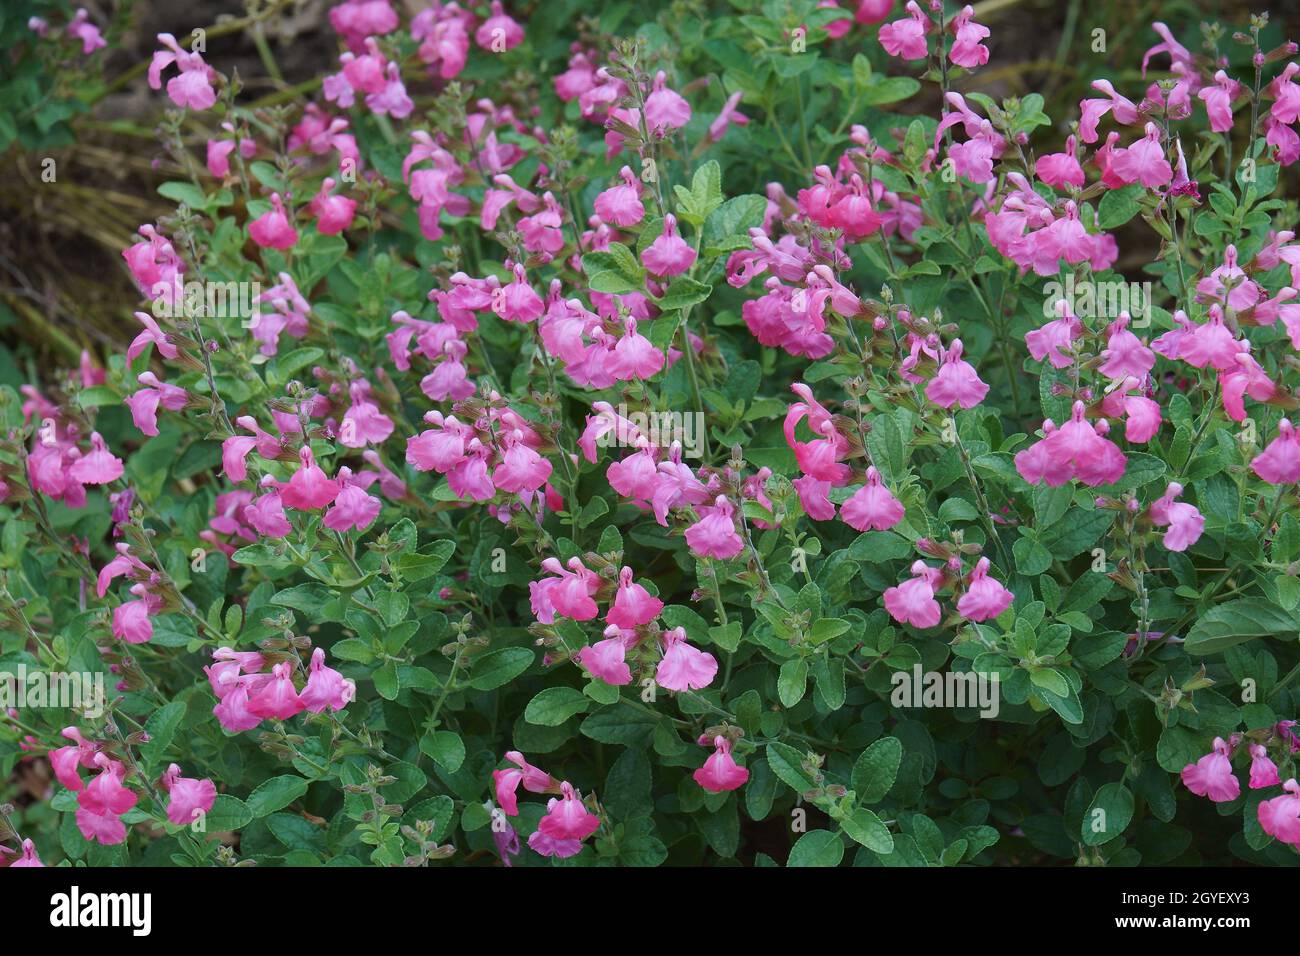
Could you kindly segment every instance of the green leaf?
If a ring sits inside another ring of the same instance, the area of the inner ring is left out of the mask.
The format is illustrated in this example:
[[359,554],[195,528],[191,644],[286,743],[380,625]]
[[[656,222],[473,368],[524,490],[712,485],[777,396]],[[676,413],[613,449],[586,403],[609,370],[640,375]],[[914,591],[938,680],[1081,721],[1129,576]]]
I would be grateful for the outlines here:
[[894,784],[903,754],[903,745],[897,738],[891,736],[878,739],[860,754],[853,767],[850,784],[861,802],[867,804],[879,802],[887,794]]
[[525,709],[524,717],[528,722],[542,726],[558,726],[574,715],[586,711],[591,702],[584,694],[573,688],[565,686],[547,688],[534,696]]
[[839,821],[846,834],[860,844],[875,852],[885,854],[891,853],[894,848],[893,836],[877,815],[869,809],[857,807],[850,814]]
[[802,700],[806,692],[806,685],[808,674],[808,665],[804,659],[794,659],[786,662],[781,666],[777,682],[778,696],[783,706],[787,708],[794,707]]
[[1139,200],[1145,194],[1145,187],[1135,182],[1120,189],[1109,189],[1104,195],[1099,205],[1099,227],[1104,230],[1113,229],[1127,222],[1137,214],[1141,207]]
[[450,731],[436,731],[422,736],[419,742],[420,751],[428,756],[449,773],[456,773],[464,763],[466,752],[464,742],[458,734]]
[[217,794],[212,807],[205,816],[204,823],[209,833],[216,833],[238,830],[253,820],[253,814],[245,802],[228,794]]
[[145,731],[149,736],[149,740],[140,745],[140,753],[147,767],[151,769],[157,766],[161,761],[165,751],[172,741],[184,717],[186,708],[185,703],[181,701],[174,701],[157,710],[146,722]]
[[816,788],[816,784],[801,767],[805,757],[791,746],[777,742],[769,742],[766,748],[768,764],[773,773],[796,792],[802,794]]
[[1085,845],[1096,846],[1106,843],[1120,835],[1127,827],[1132,818],[1134,810],[1134,798],[1130,791],[1120,783],[1107,783],[1097,791],[1083,817],[1081,832],[1082,840]]
[[804,833],[791,849],[786,867],[835,867],[841,862],[844,852],[843,842],[837,834],[830,831],[817,829]]
[[474,661],[471,671],[470,686],[477,690],[492,690],[507,683],[525,672],[534,661],[534,653],[531,649],[515,647],[493,651]]
[[300,777],[291,775],[281,775],[266,780],[253,791],[246,801],[248,810],[254,818],[264,817],[287,806],[304,795],[308,788],[308,781]]
[[1235,645],[1263,636],[1290,638],[1299,630],[1295,617],[1263,598],[1239,598],[1214,607],[1202,614],[1189,631],[1184,646],[1186,653],[1194,655],[1215,654]]

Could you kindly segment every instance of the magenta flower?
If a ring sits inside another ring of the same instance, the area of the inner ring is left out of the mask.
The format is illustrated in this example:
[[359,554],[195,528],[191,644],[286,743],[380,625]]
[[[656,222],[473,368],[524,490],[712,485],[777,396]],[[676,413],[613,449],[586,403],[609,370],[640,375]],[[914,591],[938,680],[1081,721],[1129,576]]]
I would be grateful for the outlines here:
[[701,557],[710,557],[724,560],[736,557],[744,548],[744,542],[736,531],[733,506],[725,496],[718,495],[712,508],[702,506],[698,509],[704,516],[685,531],[685,538],[692,552]]
[[642,252],[642,261],[647,271],[656,276],[665,277],[673,276],[686,272],[696,260],[696,252],[678,235],[676,217],[670,213],[664,216],[663,232]]
[[631,629],[648,624],[656,618],[665,606],[661,600],[653,596],[641,585],[633,582],[633,570],[629,567],[625,566],[621,569],[615,599],[606,617],[608,623],[622,629]]
[[654,78],[651,91],[645,101],[645,114],[646,124],[651,134],[660,137],[665,137],[688,123],[692,114],[691,107],[681,95],[666,86],[666,73],[660,69]]
[[172,762],[161,781],[162,788],[170,795],[166,810],[168,821],[179,826],[187,826],[212,809],[216,796],[215,784],[210,779],[182,778],[180,766]]
[[302,510],[317,510],[333,502],[340,492],[339,480],[328,478],[324,472],[315,462],[313,454],[309,447],[305,446],[299,451],[300,467],[281,490],[280,497],[286,507]]
[[883,483],[881,476],[874,466],[869,466],[866,475],[866,484],[841,506],[840,515],[845,523],[859,531],[877,530],[882,531],[889,530],[901,521],[905,512],[904,506]]
[[979,622],[995,618],[1008,608],[1014,599],[1014,595],[999,582],[989,576],[990,563],[987,557],[980,557],[976,565],[966,582],[966,590],[957,603],[957,612],[970,621]]
[[1227,802],[1236,799],[1240,794],[1240,783],[1233,773],[1231,762],[1231,748],[1221,737],[1216,737],[1213,742],[1212,751],[1199,759],[1195,764],[1188,764],[1181,772],[1181,778],[1185,786],[1193,793],[1204,796],[1217,803]]
[[950,408],[958,405],[964,409],[972,408],[982,402],[990,387],[980,379],[974,367],[962,358],[963,345],[960,339],[955,339],[947,350],[941,350],[941,360],[936,376],[926,385],[925,394],[928,399],[941,407]]
[[912,578],[887,589],[883,596],[885,608],[894,620],[904,624],[909,624],[919,629],[926,629],[938,625],[942,615],[940,606],[934,597],[935,590],[942,580],[942,572],[927,565],[922,560],[916,560],[911,567]]
[[731,755],[731,743],[726,737],[716,736],[713,741],[715,751],[705,762],[703,766],[695,771],[692,776],[702,788],[712,793],[718,793],[736,790],[745,784],[749,778],[749,770],[739,766]]
[[9,865],[9,869],[16,868],[44,868],[44,864],[40,859],[37,853],[34,842],[29,838],[22,841],[22,852],[19,858]]
[[1251,743],[1248,749],[1252,759],[1249,775],[1249,789],[1261,789],[1281,784],[1278,768],[1269,756],[1266,748],[1259,744]]
[[883,48],[892,56],[910,60],[924,59],[928,54],[928,50],[925,35],[930,24],[929,19],[914,0],[909,0],[905,7],[908,17],[882,25],[879,29],[878,38]]
[[1283,785],[1285,793],[1260,803],[1257,810],[1257,818],[1263,830],[1270,835],[1293,846],[1300,846],[1300,787],[1295,778],[1290,778]]
[[1033,485],[1043,480],[1050,486],[1059,486],[1075,477],[1090,487],[1119,480],[1125,469],[1128,460],[1118,447],[1104,437],[1109,429],[1104,420],[1090,426],[1084,419],[1086,408],[1082,401],[1076,401],[1069,421],[1058,429],[1049,419],[1043,423],[1044,437],[1029,448],[1015,454],[1015,466],[1023,479]]
[[987,64],[991,52],[981,42],[991,35],[988,28],[973,22],[974,11],[972,6],[966,5],[953,19],[949,25],[956,37],[949,51],[949,58],[954,64],[970,69]]
[[687,643],[684,628],[678,627],[661,633],[660,637],[663,642],[663,655],[656,669],[655,681],[661,686],[673,691],[697,690],[709,686],[717,674],[718,664],[714,656]]
[[1203,532],[1205,520],[1197,508],[1189,503],[1173,501],[1183,492],[1183,486],[1177,482],[1170,482],[1165,493],[1150,506],[1149,515],[1156,527],[1167,527],[1163,541],[1165,547],[1170,551],[1181,552],[1197,542]]
[[278,193],[273,193],[271,197],[272,209],[248,224],[249,235],[256,244],[264,248],[287,249],[293,247],[298,242],[298,232],[290,222],[282,201]]
[[310,663],[308,681],[299,695],[299,699],[305,710],[314,713],[320,713],[328,709],[341,712],[356,696],[355,680],[344,678],[339,672],[325,665],[325,650],[317,646],[313,651]]
[[167,82],[167,94],[178,107],[204,111],[216,103],[216,92],[212,84],[217,74],[205,62],[200,54],[185,51],[170,33],[157,34],[157,40],[165,49],[154,52],[148,71],[148,84],[154,90],[160,89],[162,71],[175,63],[180,72]]
[[1289,420],[1284,419],[1279,422],[1279,432],[1276,438],[1257,456],[1251,461],[1251,468],[1260,477],[1271,484],[1287,484],[1300,481],[1300,439]]
[[614,686],[621,686],[630,683],[632,679],[630,668],[626,662],[626,652],[631,643],[635,641],[635,634],[612,624],[605,629],[606,638],[581,649],[577,656],[578,662],[594,677]]

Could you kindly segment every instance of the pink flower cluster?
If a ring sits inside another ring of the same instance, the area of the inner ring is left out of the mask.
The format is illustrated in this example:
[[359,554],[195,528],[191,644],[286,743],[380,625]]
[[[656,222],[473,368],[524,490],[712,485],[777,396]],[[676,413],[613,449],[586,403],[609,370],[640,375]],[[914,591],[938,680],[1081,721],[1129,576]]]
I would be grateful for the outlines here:
[[299,690],[293,679],[301,664],[293,658],[276,663],[260,652],[240,652],[224,646],[213,652],[213,664],[204,668],[212,690],[219,702],[212,710],[226,731],[236,733],[255,728],[265,719],[286,720],[305,711],[318,714],[328,710],[340,712],[355,698],[355,682],[325,664],[325,651],[318,647],[313,650],[304,686]]
[[[521,784],[527,792],[538,794],[559,794],[547,802],[547,811],[527,841],[530,848],[541,855],[565,858],[576,855],[581,851],[583,841],[597,831],[601,824],[600,817],[589,810],[576,789],[567,781],[558,781],[549,774],[530,764],[519,751],[511,751],[505,755],[507,761],[515,766],[493,771],[492,778],[497,803],[504,814],[513,817],[519,814],[517,792]],[[506,825],[506,830],[498,832],[494,822],[494,831],[504,864],[510,866],[510,852],[518,853],[517,838],[512,826]]]

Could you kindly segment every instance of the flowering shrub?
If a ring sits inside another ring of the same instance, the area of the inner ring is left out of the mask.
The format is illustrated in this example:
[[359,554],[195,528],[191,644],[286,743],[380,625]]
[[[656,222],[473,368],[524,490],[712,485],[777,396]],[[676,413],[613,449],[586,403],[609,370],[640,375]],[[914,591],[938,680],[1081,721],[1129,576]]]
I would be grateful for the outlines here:
[[1141,61],[1054,116],[1038,93],[1000,101],[978,90],[992,35],[970,8],[931,2],[676,4],[638,24],[628,5],[601,19],[574,19],[582,4],[346,2],[329,11],[341,50],[309,101],[248,109],[238,81],[186,26],[160,35],[145,81],[172,108],[160,131],[182,177],[159,189],[178,206],[122,252],[141,297],[129,345],[64,377],[2,393],[4,667],[109,678],[105,701],[9,706],[0,722],[3,769],[49,762],[49,793],[4,810],[13,863],[576,864],[942,865],[1004,863],[1295,862],[1300,836],[1295,674],[1300,673],[1300,437],[1295,430],[1300,271],[1295,204],[1274,196],[1300,151],[1300,59],[1269,20],[1175,31],[1158,21]]

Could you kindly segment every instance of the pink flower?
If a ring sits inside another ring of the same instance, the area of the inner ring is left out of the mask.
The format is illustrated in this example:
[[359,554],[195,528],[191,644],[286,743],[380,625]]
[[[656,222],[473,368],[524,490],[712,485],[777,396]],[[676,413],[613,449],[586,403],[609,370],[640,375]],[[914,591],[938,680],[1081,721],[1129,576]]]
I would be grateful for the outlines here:
[[1221,69],[1214,74],[1214,85],[1202,88],[1197,94],[1198,98],[1205,102],[1211,130],[1218,133],[1228,132],[1233,128],[1232,100],[1243,93],[1243,86],[1231,78]]
[[[367,493],[364,486],[355,480],[349,468],[342,467],[337,480],[340,488],[331,506],[322,519],[322,525],[335,531],[344,532],[351,530],[363,531],[371,525],[380,512],[383,503],[379,499]],[[375,477],[371,472],[370,481]]]
[[556,839],[537,829],[527,840],[529,847],[542,856],[553,856],[559,858],[566,858],[574,856],[582,851],[582,841],[575,839]]
[[988,28],[973,22],[974,11],[972,6],[966,5],[951,21],[950,26],[955,35],[955,40],[949,51],[949,58],[956,65],[971,69],[984,65],[989,61],[990,51],[980,42],[991,35]]
[[935,588],[942,580],[942,572],[928,566],[921,560],[916,560],[911,567],[912,578],[886,590],[883,597],[885,608],[896,621],[922,629],[934,627],[939,623],[942,615],[940,606],[934,598]]
[[545,311],[545,302],[525,280],[525,271],[523,265],[515,265],[513,270],[515,278],[511,283],[507,284],[499,295],[500,308],[496,308],[497,296],[494,296],[493,308],[502,318],[510,321],[531,322],[540,317]]
[[313,651],[311,659],[307,684],[299,694],[299,701],[308,712],[320,713],[326,710],[341,711],[355,698],[356,688],[354,680],[343,678],[340,673],[325,664],[325,650],[317,646]]
[[711,142],[717,142],[721,140],[730,126],[747,126],[750,119],[736,108],[741,103],[745,91],[739,90],[728,97],[717,117],[710,124],[708,130],[708,137]]
[[101,770],[77,796],[78,807],[76,821],[84,837],[88,840],[95,840],[104,845],[114,845],[125,840],[126,833],[125,826],[120,817],[134,807],[138,801],[138,795],[123,786],[125,771],[124,765],[101,754],[95,760]]
[[1033,485],[1043,481],[1054,487],[1076,478],[1090,487],[1119,480],[1125,470],[1127,459],[1117,446],[1103,437],[1108,429],[1104,420],[1093,426],[1084,421],[1085,407],[1082,401],[1076,401],[1069,421],[1058,429],[1049,419],[1044,422],[1044,438],[1015,455],[1015,466],[1023,479]]
[[258,717],[286,720],[302,712],[304,706],[291,678],[293,665],[286,661],[274,666],[271,678],[249,694],[248,710]]
[[1164,149],[1160,142],[1160,129],[1153,123],[1146,123],[1144,137],[1126,149],[1121,148],[1114,151],[1109,168],[1124,184],[1138,182],[1150,189],[1167,185],[1173,180],[1173,168],[1164,156]]
[[108,450],[104,441],[98,432],[92,432],[91,439],[92,450],[75,461],[68,470],[68,476],[81,484],[95,485],[111,483],[124,473],[124,463]]
[[1129,442],[1142,443],[1149,441],[1157,434],[1162,420],[1161,410],[1158,403],[1142,394],[1132,394],[1141,387],[1138,379],[1130,376],[1124,379],[1117,388],[1107,394],[1099,406],[1103,414],[1116,418],[1123,418],[1125,422],[1125,437]]
[[1083,142],[1090,144],[1097,141],[1098,136],[1097,126],[1100,119],[1108,113],[1113,112],[1117,122],[1126,125],[1135,124],[1140,117],[1136,105],[1116,92],[1109,81],[1102,79],[1093,82],[1090,86],[1106,95],[1107,99],[1085,99],[1080,102],[1081,119],[1080,124],[1080,134]]
[[898,524],[904,516],[905,508],[883,483],[880,474],[873,465],[866,472],[866,483],[840,508],[840,516],[845,523],[859,531],[877,530],[882,531],[888,530]]
[[168,768],[161,781],[162,787],[169,795],[166,812],[169,822],[179,826],[187,826],[211,810],[216,798],[215,784],[209,779],[186,778],[181,776],[181,768],[173,762]]
[[625,566],[621,569],[615,599],[606,617],[608,623],[622,629],[631,629],[648,624],[656,618],[665,607],[661,600],[653,596],[641,585],[634,582],[632,568]]
[[312,215],[316,217],[318,232],[323,235],[335,235],[341,233],[350,227],[355,215],[356,201],[340,195],[330,195],[336,183],[333,178],[328,177],[322,182],[321,189],[308,205]]
[[605,630],[606,638],[582,649],[577,656],[578,662],[594,677],[614,686],[626,685],[632,681],[630,669],[626,662],[626,652],[630,641],[635,639],[631,632],[624,632],[618,626],[612,625]]
[[647,127],[651,134],[662,138],[687,124],[691,117],[691,108],[685,99],[679,94],[666,86],[666,73],[660,69],[654,78],[652,90],[645,100],[645,117]]
[[595,212],[604,221],[620,227],[634,226],[642,221],[645,215],[645,208],[640,198],[640,192],[636,177],[630,167],[625,165],[620,171],[621,184],[610,188],[600,193],[596,198],[594,205]]
[[1072,135],[1067,138],[1065,152],[1042,155],[1035,161],[1034,174],[1043,182],[1054,187],[1061,188],[1067,185],[1082,188],[1085,183],[1085,174],[1076,156],[1076,138]]
[[664,353],[654,346],[650,340],[637,332],[637,321],[630,317],[624,321],[625,332],[615,345],[606,365],[607,370],[617,381],[647,380],[662,370],[665,363]]
[[547,805],[547,814],[539,821],[538,831],[553,840],[582,840],[594,833],[600,826],[600,818],[587,810],[580,797],[571,784],[566,781],[560,784],[561,798],[552,798]]
[[157,425],[157,412],[160,406],[172,411],[178,411],[184,408],[188,401],[188,394],[184,388],[167,384],[157,379],[153,372],[147,371],[138,376],[138,381],[147,387],[141,389],[124,399],[124,403],[130,409],[134,425],[146,436],[157,436],[159,433]]
[[22,843],[22,853],[20,858],[9,864],[9,868],[45,868],[37,853],[35,845],[31,839],[24,839]]
[[881,22],[889,15],[893,8],[894,0],[859,0],[854,18],[857,23],[867,25]]
[[300,467],[282,488],[280,494],[281,500],[286,507],[302,510],[314,510],[322,508],[334,501],[340,491],[339,480],[328,478],[322,469],[316,465],[312,451],[309,447],[305,446],[299,451]]
[[545,624],[553,623],[556,614],[578,621],[591,620],[597,616],[598,608],[591,596],[600,588],[599,577],[585,567],[577,556],[569,560],[569,570],[565,569],[555,557],[547,558],[542,561],[542,569],[554,576],[530,583],[531,606],[539,622]]
[[936,375],[927,385],[925,392],[927,399],[942,407],[949,408],[958,405],[965,409],[970,409],[981,402],[989,390],[989,386],[980,379],[974,367],[962,358],[963,345],[960,339],[955,339],[946,351],[941,350],[941,361]]
[[553,791],[556,785],[551,775],[530,764],[519,751],[509,751],[505,756],[507,760],[515,765],[517,769],[511,768],[496,770],[492,773],[497,803],[507,815],[514,816],[518,814],[516,793],[521,783],[526,791],[539,794]]
[[710,685],[717,673],[718,664],[714,656],[688,644],[684,628],[679,627],[660,633],[663,644],[663,655],[656,669],[655,681],[662,687],[675,691],[698,690]]
[[806,475],[792,482],[799,497],[800,505],[809,518],[818,521],[825,521],[834,519],[836,512],[835,506],[828,496],[833,484],[829,481],[817,478],[811,475]]
[[522,43],[525,38],[524,28],[516,21],[504,12],[503,5],[499,0],[491,0],[491,15],[480,25],[475,34],[475,41],[480,48],[494,53],[512,49]]
[[1132,376],[1142,381],[1155,365],[1155,355],[1127,326],[1131,318],[1127,312],[1122,312],[1108,328],[1107,346],[1100,353],[1104,361],[1098,370],[1110,378],[1120,380]]
[[498,489],[512,493],[529,494],[542,487],[551,476],[553,465],[524,442],[522,432],[517,431],[502,435],[501,442],[505,448],[501,461],[492,472],[492,482]]
[[909,0],[905,7],[908,17],[882,25],[879,29],[878,38],[883,48],[892,56],[910,60],[925,59],[928,53],[925,35],[930,22],[915,0]]
[[1293,846],[1300,846],[1300,787],[1295,778],[1290,778],[1283,785],[1285,793],[1269,800],[1260,802],[1257,811],[1257,818],[1263,830],[1270,835]]
[[745,544],[735,529],[734,508],[725,496],[718,495],[713,508],[700,508],[708,513],[685,531],[685,538],[692,552],[698,556],[725,560],[735,557],[743,550]]
[[1153,523],[1158,527],[1169,527],[1164,536],[1164,545],[1168,550],[1178,552],[1184,551],[1199,539],[1204,529],[1205,519],[1194,505],[1173,500],[1183,492],[1183,486],[1177,482],[1171,482],[1162,497],[1153,502],[1149,510],[1149,515]]
[[157,34],[157,39],[166,49],[154,52],[148,71],[148,84],[154,90],[161,89],[161,72],[173,63],[179,68],[179,74],[168,81],[167,88],[168,95],[177,106],[205,111],[216,103],[216,92],[212,84],[216,74],[205,62],[200,54],[184,51],[170,33]]
[[1014,599],[1014,595],[1000,583],[989,576],[990,561],[985,557],[981,557],[967,580],[967,590],[957,601],[957,610],[965,618],[975,623],[995,618],[1008,608]]
[[1074,341],[1083,334],[1084,329],[1081,321],[1070,312],[1068,302],[1062,298],[1055,303],[1055,310],[1059,317],[1047,323],[1038,329],[1025,333],[1025,341],[1032,358],[1041,362],[1045,357],[1054,368],[1061,369],[1070,367],[1074,360],[1072,356],[1064,354],[1063,350],[1072,348]]
[[84,787],[80,777],[79,768],[94,769],[97,765],[95,757],[98,752],[98,745],[85,739],[78,728],[69,726],[61,731],[61,736],[74,741],[72,745],[51,750],[47,756],[59,782],[69,790],[78,791]]
[[1263,479],[1271,484],[1289,484],[1300,480],[1300,439],[1289,420],[1284,419],[1279,422],[1279,434],[1251,463],[1252,470]]
[[676,275],[686,272],[696,260],[696,253],[677,233],[676,217],[670,213],[664,216],[663,233],[653,241],[642,254],[642,261],[647,271],[656,276],[667,277]]
[[78,8],[74,17],[65,28],[67,35],[82,40],[82,55],[88,55],[101,48],[106,47],[106,42],[103,38],[98,26],[89,22],[87,11],[83,8]]
[[1195,764],[1188,764],[1181,772],[1182,781],[1191,792],[1208,798],[1217,803],[1226,802],[1236,799],[1240,794],[1240,783],[1233,773],[1230,756],[1231,751],[1227,743],[1220,737],[1215,737],[1212,751],[1199,759]]
[[150,618],[149,604],[144,598],[121,603],[114,610],[112,615],[111,630],[114,636],[127,643],[136,644],[148,642],[153,635],[153,627]]
[[1259,744],[1253,743],[1248,747],[1252,760],[1249,777],[1249,789],[1261,789],[1281,784],[1278,768],[1268,755],[1266,748]]
[[283,250],[293,247],[298,242],[298,232],[290,223],[282,201],[278,193],[273,193],[271,197],[272,209],[251,222],[248,227],[250,237],[258,246]]
[[692,776],[702,788],[712,793],[718,793],[735,790],[744,785],[749,778],[749,771],[737,765],[731,754],[731,743],[726,737],[716,736],[713,742],[715,750],[702,767],[693,772]]
[[1223,263],[1198,282],[1196,288],[1198,302],[1213,302],[1220,306],[1225,304],[1235,311],[1240,312],[1252,308],[1262,296],[1258,285],[1247,277],[1245,272],[1238,264],[1238,257],[1235,245],[1230,244],[1225,248]]

